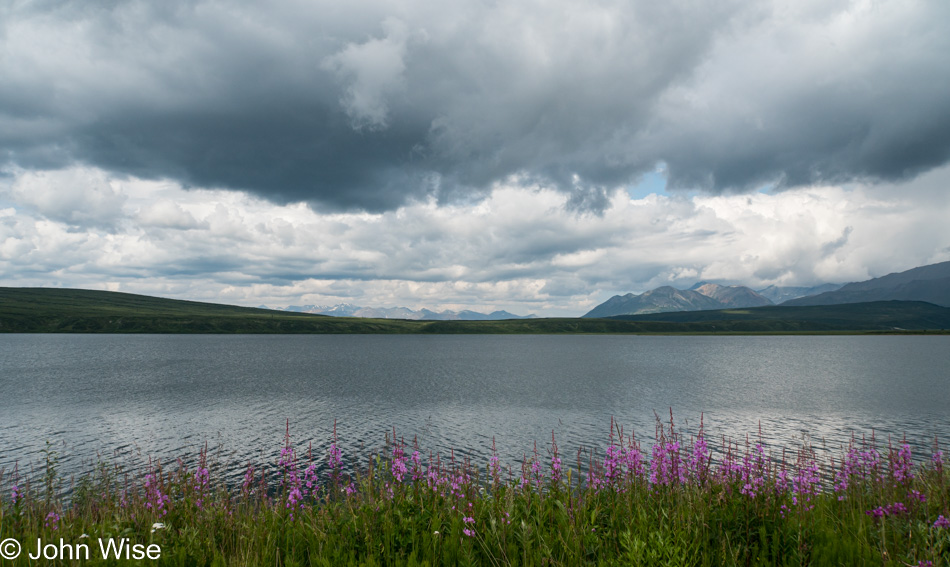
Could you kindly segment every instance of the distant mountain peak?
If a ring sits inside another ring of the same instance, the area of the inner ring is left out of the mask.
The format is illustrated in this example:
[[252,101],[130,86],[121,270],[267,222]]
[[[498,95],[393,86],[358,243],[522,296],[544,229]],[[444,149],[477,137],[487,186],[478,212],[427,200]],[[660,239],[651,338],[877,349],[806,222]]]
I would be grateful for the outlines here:
[[505,311],[495,311],[489,314],[468,310],[457,312],[449,310],[438,312],[425,308],[415,310],[405,307],[380,308],[376,307],[365,307],[344,303],[331,306],[324,306],[310,305],[300,306],[292,305],[282,310],[342,317],[374,318],[379,319],[436,320],[491,320],[536,318],[536,315],[519,316]]
[[629,294],[622,296],[615,296],[588,312],[582,317],[607,317],[619,315],[628,315],[688,311],[712,310],[728,308],[753,307],[772,305],[771,301],[745,286],[728,286],[707,282],[701,282],[686,290],[680,290],[667,285],[647,291],[639,295]]

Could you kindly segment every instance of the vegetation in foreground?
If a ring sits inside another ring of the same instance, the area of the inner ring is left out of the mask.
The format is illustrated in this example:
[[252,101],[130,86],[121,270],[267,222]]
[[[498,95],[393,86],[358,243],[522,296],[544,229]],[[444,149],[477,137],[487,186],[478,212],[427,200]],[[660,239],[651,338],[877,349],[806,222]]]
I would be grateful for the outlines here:
[[950,328],[950,308],[914,301],[884,301],[856,304],[792,307],[781,306],[597,318],[547,318],[489,321],[419,321],[336,317],[159,298],[117,292],[46,288],[0,288],[0,333],[239,333],[284,334],[303,333],[498,334],[592,334],[596,333],[679,334],[890,333],[948,333]]
[[[929,460],[914,464],[908,443],[878,447],[874,440],[854,440],[839,459],[821,462],[807,445],[790,454],[768,455],[760,443],[721,443],[713,452],[702,430],[686,439],[671,422],[659,425],[648,454],[635,437],[613,430],[603,458],[578,451],[575,465],[569,465],[553,439],[543,455],[535,449],[516,469],[503,467],[493,455],[483,467],[437,455],[423,456],[417,448],[388,436],[386,454],[372,456],[362,473],[344,474],[344,460],[335,439],[324,457],[297,453],[288,439],[277,463],[264,466],[248,463],[242,484],[229,487],[204,456],[190,468],[180,460],[170,468],[154,462],[134,477],[104,463],[72,486],[66,501],[52,450],[39,477],[29,479],[7,470],[0,514],[0,539],[22,541],[23,554],[9,564],[26,566],[38,540],[74,545],[89,542],[89,564],[128,562],[100,557],[99,540],[158,545],[161,565],[844,565],[950,565],[950,480],[945,456],[936,446]],[[40,560],[51,565],[71,563],[57,558]]]

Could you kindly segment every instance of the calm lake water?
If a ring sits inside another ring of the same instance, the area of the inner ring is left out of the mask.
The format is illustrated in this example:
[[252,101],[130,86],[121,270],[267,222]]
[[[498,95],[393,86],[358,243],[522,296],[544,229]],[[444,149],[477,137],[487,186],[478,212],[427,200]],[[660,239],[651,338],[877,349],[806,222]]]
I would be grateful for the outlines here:
[[85,470],[97,459],[191,458],[206,442],[221,463],[274,462],[282,446],[287,419],[294,446],[325,456],[335,422],[345,457],[383,447],[385,432],[394,430],[408,441],[415,436],[424,452],[454,450],[480,464],[486,462],[494,439],[503,463],[515,464],[535,446],[545,453],[553,431],[562,454],[606,445],[611,417],[649,444],[654,434],[654,411],[667,420],[671,406],[678,426],[694,432],[703,412],[707,434],[742,439],[761,430],[769,446],[797,448],[806,436],[818,449],[836,450],[852,433],[899,437],[906,434],[923,458],[935,435],[950,441],[950,337],[938,336],[546,336],[238,335],[0,335],[0,469],[40,462],[47,440],[52,442],[67,473]]

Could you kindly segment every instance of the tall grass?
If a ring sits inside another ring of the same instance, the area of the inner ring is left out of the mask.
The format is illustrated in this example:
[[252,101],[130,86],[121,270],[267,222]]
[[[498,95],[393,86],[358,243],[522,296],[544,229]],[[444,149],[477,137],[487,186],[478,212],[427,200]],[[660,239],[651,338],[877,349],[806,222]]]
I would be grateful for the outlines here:
[[821,461],[808,446],[770,455],[755,441],[711,443],[701,427],[694,435],[682,435],[671,420],[658,426],[648,449],[613,425],[603,457],[580,452],[568,458],[552,439],[543,452],[536,449],[516,466],[504,466],[494,454],[485,464],[460,461],[450,455],[423,455],[419,447],[387,434],[387,449],[347,468],[334,437],[326,456],[297,452],[288,437],[276,463],[248,463],[241,484],[229,485],[202,454],[195,464],[151,462],[135,476],[102,462],[65,492],[56,470],[56,454],[47,446],[46,461],[34,479],[9,470],[0,480],[5,489],[0,504],[0,540],[15,538],[25,550],[11,565],[25,565],[36,541],[73,543],[120,537],[161,547],[160,565],[946,565],[950,564],[950,485],[946,459],[935,443],[932,456],[915,462],[908,443],[886,444],[856,439],[835,459]]

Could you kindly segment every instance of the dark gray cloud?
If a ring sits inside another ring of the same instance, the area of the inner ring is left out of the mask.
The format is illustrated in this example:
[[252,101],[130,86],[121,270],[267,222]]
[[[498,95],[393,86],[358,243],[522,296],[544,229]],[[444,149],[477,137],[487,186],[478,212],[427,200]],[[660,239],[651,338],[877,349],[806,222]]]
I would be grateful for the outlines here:
[[906,179],[950,160],[950,5],[940,0],[916,2],[651,2],[647,1],[551,2],[367,2],[349,8],[338,2],[288,2],[276,7],[253,2],[188,0],[80,2],[6,2],[0,11],[0,166],[45,170],[80,163],[144,178],[170,178],[191,186],[243,189],[277,202],[309,201],[323,208],[383,211],[431,194],[444,202],[482,196],[494,183],[516,176],[525,183],[551,185],[573,193],[570,206],[579,212],[604,210],[606,192],[665,162],[672,186],[738,192],[766,183],[789,186],[826,182]]

